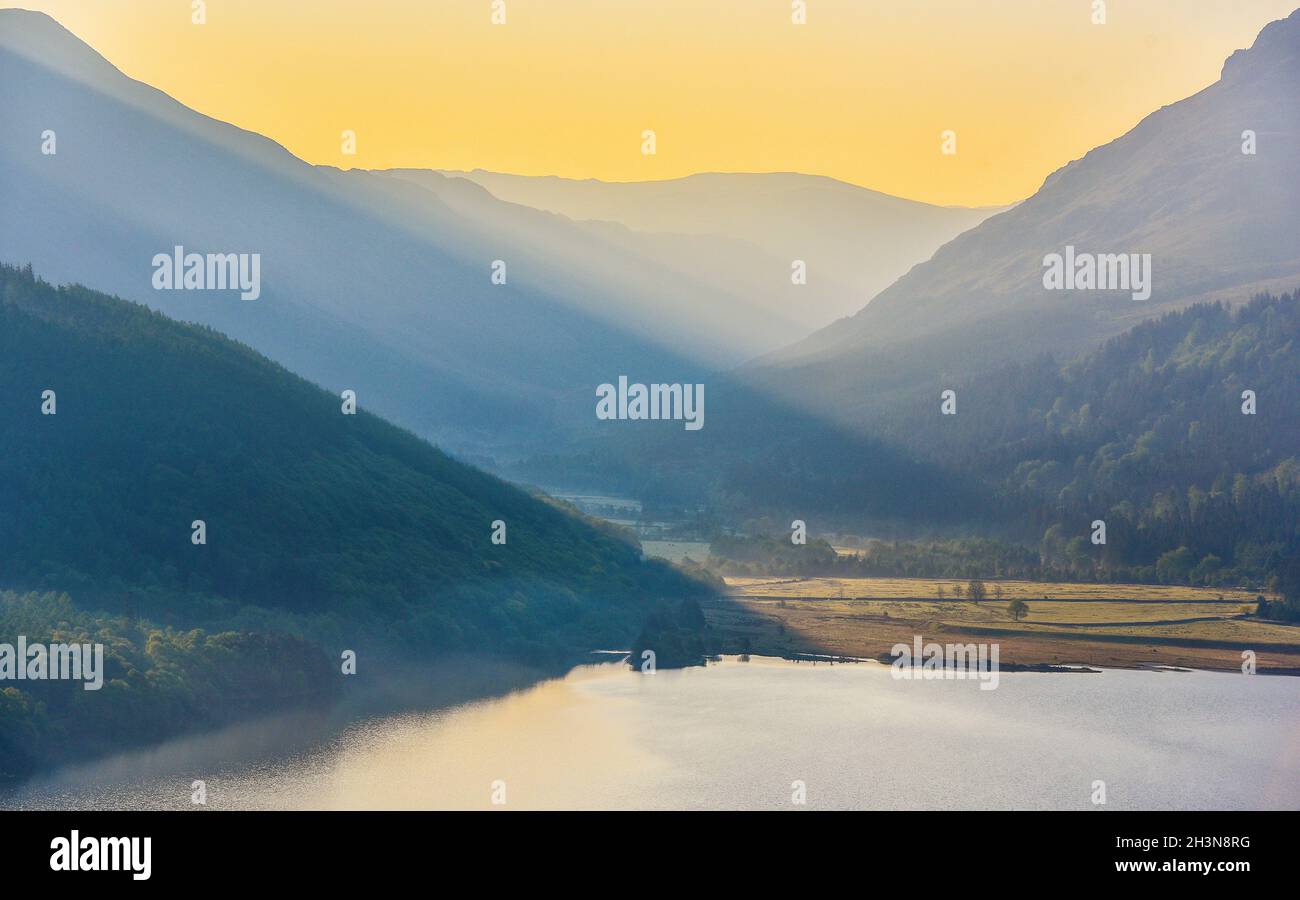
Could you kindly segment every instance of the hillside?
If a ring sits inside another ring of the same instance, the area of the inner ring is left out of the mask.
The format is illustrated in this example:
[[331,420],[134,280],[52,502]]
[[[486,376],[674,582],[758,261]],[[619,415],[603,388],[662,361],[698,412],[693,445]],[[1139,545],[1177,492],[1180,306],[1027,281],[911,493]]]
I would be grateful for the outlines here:
[[[958,414],[917,417],[904,405],[881,417],[879,439],[925,458],[934,469],[983,487],[984,507],[966,510],[970,525],[1039,544],[1037,566],[1024,571],[1037,575],[1224,585],[1267,584],[1300,549],[1300,404],[1293,389],[1300,379],[1300,293],[1261,296],[1230,310],[1225,304],[1200,304],[1146,323],[1063,366],[1046,357],[1005,367],[956,385]],[[820,508],[832,508],[853,481],[831,478],[807,485]],[[1103,547],[1090,544],[1091,522],[1105,520],[1108,540]],[[1253,391],[1255,413],[1243,415],[1243,391]],[[764,496],[760,482],[747,486],[753,496]],[[852,445],[840,443],[846,469]]]
[[719,235],[705,240],[693,236],[640,234],[618,224],[577,222],[556,213],[499,199],[475,183],[428,170],[389,170],[378,172],[353,171],[347,175],[380,199],[376,209],[412,208],[432,216],[454,214],[462,231],[482,235],[530,282],[544,280],[554,291],[580,299],[589,294],[602,300],[590,309],[594,315],[633,326],[637,332],[661,344],[673,346],[688,358],[708,362],[703,368],[716,371],[786,345],[792,334],[810,334],[816,325],[801,325],[790,309],[789,261],[766,261],[756,267],[745,243]]
[[[953,539],[936,546],[884,545],[889,564],[860,574],[941,574],[1115,580],[1232,586],[1269,585],[1300,552],[1300,405],[1294,390],[1300,375],[1300,293],[1204,304],[1167,313],[1064,363],[1044,354],[953,382],[958,412],[942,416],[938,395],[922,404],[903,399],[881,404],[869,438],[791,409],[772,406],[766,419],[745,417],[723,406],[712,422],[714,444],[693,451],[655,442],[638,448],[614,440],[584,449],[583,464],[610,479],[602,489],[629,489],[648,503],[688,503],[676,490],[686,473],[703,473],[688,483],[721,521],[748,521],[750,530],[788,538],[791,519],[806,519],[810,531],[896,539]],[[1105,546],[1090,544],[1090,524],[1100,518],[1108,524]],[[624,462],[649,455],[656,462],[630,473]],[[1243,391],[1254,392],[1255,414],[1243,414]],[[540,458],[531,463],[539,474],[561,463]]]
[[[854,312],[952,238],[1004,210],[996,208],[941,207],[889,195],[826,177],[791,173],[703,173],[664,181],[618,182],[525,176],[477,170],[442,174],[480,185],[502,200],[551,212],[581,223],[595,235],[632,246],[674,268],[683,269],[724,296],[735,292],[769,314],[789,319],[781,345]],[[791,260],[802,259],[809,267],[806,285],[791,285]],[[435,173],[393,172],[399,177],[429,177]]]
[[[1300,275],[1300,246],[1294,222],[1300,199],[1300,105],[1300,11],[1266,26],[1250,49],[1236,52],[1225,62],[1220,80],[1194,95],[1150,114],[1129,132],[1053,172],[1032,197],[952,240],[855,314],[749,368],[745,377],[762,391],[815,402],[818,413],[859,429],[896,396],[928,398],[975,373],[1047,352],[1066,359],[1167,310],[1206,300],[1232,299],[1240,303],[1256,292],[1290,290]],[[1150,298],[1135,301],[1131,290],[1045,290],[1043,258],[1069,247],[1088,254],[1150,254]],[[1255,135],[1254,153],[1243,152],[1248,131]]]
[[[392,628],[403,643],[426,648],[527,651],[619,643],[637,623],[644,598],[689,587],[676,572],[642,561],[636,545],[458,462],[366,411],[366,394],[358,394],[359,413],[343,415],[340,399],[211,330],[180,324],[133,304],[77,287],[54,288],[23,270],[3,266],[0,272],[0,478],[0,569],[8,586],[71,590],[77,598],[119,608],[125,596],[172,598],[157,611],[182,624],[217,617],[241,603],[301,615],[327,615],[357,628]],[[192,521],[206,522],[207,544],[191,544]],[[42,391],[56,391],[56,415],[42,415]],[[506,523],[506,544],[490,540],[496,520]],[[185,597],[208,598],[190,608]]]
[[[331,706],[344,690],[339,652],[353,649],[364,662],[365,686],[401,678],[405,667],[469,654],[544,668],[570,661],[584,649],[628,646],[660,598],[698,593],[703,587],[661,563],[644,561],[634,540],[470,468],[365,410],[344,416],[341,399],[208,328],[177,323],[142,306],[75,286],[55,288],[24,269],[0,265],[0,589],[0,642],[80,641],[104,643],[103,691],[85,692],[77,682],[15,682],[0,689],[0,778],[284,709]],[[205,524],[205,543],[192,541],[194,521]],[[505,543],[491,540],[497,521],[505,523]]]
[[[957,388],[960,414],[907,423],[896,417],[890,437],[908,443],[944,467],[959,468],[989,485],[1000,507],[1030,528],[1044,528],[1040,550],[1044,565],[1080,575],[1133,576],[1147,580],[1217,584],[1262,583],[1279,570],[1284,558],[1300,550],[1300,404],[1294,390],[1300,379],[1300,293],[1260,296],[1231,310],[1224,304],[1200,304],[1143,324],[1063,367],[1043,358],[983,375]],[[1108,541],[1104,548],[1091,547],[1085,537],[1094,518],[1107,521]],[[1252,392],[1254,413],[1244,414],[1246,390]]]
[[[142,303],[178,319],[210,325],[321,385],[362,390],[376,412],[445,446],[475,450],[544,440],[553,430],[592,424],[591,391],[622,371],[682,382],[716,369],[722,339],[647,306],[655,295],[701,296],[688,280],[622,251],[608,250],[597,265],[572,270],[415,189],[362,173],[309,165],[273,141],[189,109],[153,87],[133,80],[48,16],[40,13],[0,9],[0,145],[0,261],[31,265],[57,283],[82,283]],[[237,292],[154,290],[152,257],[179,245],[197,253],[260,253],[262,290],[257,300],[241,300]],[[56,153],[43,154],[41,136],[48,128],[57,136]],[[492,283],[494,260],[505,262],[505,284]],[[515,208],[493,200],[504,214]],[[626,291],[627,303],[609,302]]]
[[[740,181],[730,203],[736,233],[698,234],[699,211],[683,216],[679,233],[644,233],[615,222],[582,222],[499,198],[469,181],[429,171],[377,173],[308,164],[272,140],[202,114],[128,75],[42,12],[0,9],[0,151],[0,261],[31,265],[54,282],[92,285],[181,319],[212,326],[319,384],[364,391],[373,412],[466,455],[507,457],[595,427],[590,397],[594,387],[621,374],[669,382],[695,381],[780,347],[866,302],[884,284],[988,212],[931,207],[819,179],[772,196],[768,180]],[[180,245],[192,252],[257,253],[261,261],[261,296],[246,302],[236,292],[154,290],[151,259]],[[734,208],[762,204],[770,221],[776,205],[799,201],[804,211],[760,247]],[[790,284],[793,258],[810,263],[809,284]],[[849,228],[866,218],[877,238],[865,244]],[[53,153],[42,152],[47,129],[56,139]]]

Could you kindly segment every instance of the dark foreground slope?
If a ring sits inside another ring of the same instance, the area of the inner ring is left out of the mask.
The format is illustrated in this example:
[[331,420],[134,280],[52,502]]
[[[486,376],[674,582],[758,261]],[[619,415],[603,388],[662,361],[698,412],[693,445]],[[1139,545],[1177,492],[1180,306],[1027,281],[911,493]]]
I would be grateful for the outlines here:
[[[124,640],[153,644],[152,629],[178,654],[201,651],[168,637],[168,628],[249,629],[296,641],[292,654],[312,657],[316,672],[337,673],[340,649],[381,648],[386,655],[487,651],[534,663],[556,662],[578,649],[628,645],[653,599],[695,591],[698,586],[664,564],[643,561],[636,543],[481,473],[363,410],[344,416],[340,399],[209,329],[179,324],[145,308],[79,287],[54,288],[25,270],[0,266],[0,567],[0,588],[69,592],[76,604],[46,623],[52,631],[86,632],[97,622],[152,623],[118,629]],[[273,665],[249,667],[267,675],[267,706],[280,685],[287,694],[329,694],[318,678],[298,685],[305,663],[282,673]],[[10,595],[1,623],[39,627],[39,603]],[[134,647],[111,666],[105,680],[122,679],[127,693],[149,680],[129,659]],[[54,391],[55,415],[42,412],[44,391]],[[192,524],[202,520],[207,543],[194,544]],[[25,698],[8,693],[5,710],[23,709]],[[505,544],[492,543],[494,522],[504,523]],[[18,734],[0,719],[0,740]],[[93,708],[105,711],[107,693],[97,694]]]

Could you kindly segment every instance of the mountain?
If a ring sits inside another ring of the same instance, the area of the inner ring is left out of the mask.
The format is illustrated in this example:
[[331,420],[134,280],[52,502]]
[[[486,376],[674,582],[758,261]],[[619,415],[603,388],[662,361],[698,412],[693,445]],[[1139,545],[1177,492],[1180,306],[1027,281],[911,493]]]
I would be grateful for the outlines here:
[[[626,646],[654,596],[693,591],[693,583],[663,565],[643,561],[636,543],[452,459],[415,437],[364,410],[346,416],[339,398],[209,329],[178,323],[140,306],[78,287],[53,288],[24,269],[0,266],[0,497],[0,569],[6,587],[71,591],[77,601],[119,610],[128,599],[164,622],[184,625],[264,619],[293,623],[293,631],[425,651],[494,651],[542,658],[580,648]],[[207,543],[192,543],[193,522],[203,521]],[[54,415],[43,414],[44,391],[53,391]],[[501,521],[504,543],[492,540]]]
[[[595,386],[621,375],[684,383],[719,365],[711,356],[721,340],[671,316],[619,301],[626,284],[557,266],[458,214],[429,194],[376,176],[308,165],[272,141],[192,111],[153,88],[130,79],[46,15],[19,10],[0,10],[0,193],[0,260],[33,266],[53,281],[86,283],[151,306],[173,317],[214,326],[321,384],[357,390],[364,404],[421,433],[459,447],[493,446],[512,441],[541,440],[553,429],[591,424]],[[260,253],[261,296],[242,301],[236,292],[154,290],[152,259],[180,244],[193,253]],[[648,277],[641,291],[676,295],[682,279],[629,262],[620,271]],[[490,281],[495,259],[507,263],[505,284]],[[44,153],[47,132],[52,132],[55,153]]]
[[[24,269],[0,264],[0,588],[0,633],[39,646],[70,641],[104,646],[99,690],[68,681],[20,681],[0,690],[0,782],[64,763],[289,710],[325,711],[387,691],[416,692],[422,699],[512,688],[590,649],[629,646],[662,597],[689,596],[705,588],[660,562],[646,561],[632,538],[462,464],[364,409],[345,416],[343,400],[207,327],[178,323],[146,307],[76,286],[55,288]],[[356,653],[358,680],[340,675],[343,650]],[[437,684],[425,684],[430,666],[441,666]]]
[[[503,200],[463,179],[426,172],[374,173],[308,165],[271,140],[199,114],[126,75],[45,14],[0,9],[0,163],[0,260],[32,266],[52,281],[88,284],[143,303],[176,318],[211,325],[323,385],[357,390],[370,408],[462,453],[510,454],[521,448],[546,446],[555,435],[594,428],[594,388],[623,374],[646,381],[692,382],[778,348],[869,298],[886,276],[841,276],[844,256],[904,269],[984,213],[926,207],[819,179],[835,189],[732,191],[733,220],[747,203],[776,219],[782,203],[815,205],[841,191],[870,201],[829,206],[815,228],[768,229],[780,253],[754,243],[753,228],[703,238],[687,216],[680,233],[642,233],[615,222],[589,223]],[[262,287],[256,300],[241,301],[235,291],[155,290],[153,258],[178,246],[197,253],[257,253]],[[851,226],[859,204],[875,216],[872,245],[835,235],[836,225]],[[807,293],[790,284],[790,247],[795,244],[812,265]],[[497,260],[505,264],[505,284],[491,281]],[[835,259],[824,258],[811,244],[834,249]]]
[[559,288],[576,283],[591,285],[591,296],[602,296],[605,314],[616,314],[620,320],[634,322],[637,331],[675,348],[719,371],[786,345],[792,336],[810,333],[815,326],[801,323],[802,297],[790,283],[788,262],[774,269],[769,259],[756,264],[751,248],[739,241],[721,237],[705,240],[690,235],[645,235],[613,223],[577,223],[564,216],[499,199],[473,182],[428,170],[401,169],[356,174],[402,202],[418,202],[424,196],[431,210],[448,209],[458,217],[464,229],[473,229],[500,247],[508,247],[510,260],[527,260],[534,277],[546,273]]
[[[776,535],[788,550],[790,521],[806,520],[810,532],[872,537],[895,542],[878,561],[904,569],[845,571],[841,574],[1020,578],[1270,587],[1294,596],[1284,584],[1300,555],[1300,401],[1294,389],[1300,374],[1300,291],[1196,304],[1144,322],[1063,364],[1045,353],[953,381],[958,413],[944,417],[937,402],[923,412],[905,398],[882,408],[865,434],[769,401],[762,419],[738,404],[722,403],[709,444],[694,448],[611,438],[577,452],[578,469],[605,478],[590,489],[627,490],[652,509],[674,505],[694,512],[702,535],[716,541],[735,532]],[[523,477],[562,470],[564,461],[539,458],[520,465]],[[751,539],[734,544],[760,550],[768,562],[780,562],[771,544]],[[1092,522],[1106,522],[1106,544],[1091,543]],[[803,563],[819,565],[811,543]]]
[[[1038,544],[1039,576],[1228,585],[1265,584],[1300,547],[1300,401],[1294,388],[1300,378],[1300,291],[1279,295],[1258,295],[1245,303],[1200,303],[1148,321],[1063,365],[1044,355],[986,372],[954,385],[959,403],[957,416],[888,416],[873,431],[882,442],[923,455],[934,470],[960,474],[965,483],[986,485],[985,503],[966,510],[971,526]],[[803,484],[810,507],[830,510],[853,481],[846,460],[837,477]],[[1105,520],[1108,540],[1099,548],[1088,541],[1090,522]],[[748,486],[754,496],[767,495],[765,479]]]
[[[958,379],[1007,361],[1048,351],[1064,359],[1146,319],[1201,300],[1231,298],[1240,303],[1255,291],[1289,289],[1300,275],[1297,211],[1300,206],[1300,79],[1300,13],[1264,27],[1253,47],[1230,56],[1217,82],[1194,95],[1150,114],[1129,132],[1053,173],[1032,197],[952,240],[853,315],[756,364],[747,375],[764,389],[812,401],[826,415],[859,426],[899,393],[929,402]],[[1134,300],[1132,291],[1046,290],[1044,259],[1069,247],[1079,254],[1151,254],[1150,299]],[[1256,153],[1243,153],[1243,132],[1254,132]]]
[[[626,183],[525,176],[476,170],[442,173],[479,184],[499,199],[563,215],[612,240],[619,239],[723,292],[739,292],[767,310],[790,319],[798,331],[785,330],[784,342],[854,312],[915,265],[929,259],[940,246],[1005,208],[941,207],[892,196],[825,177],[790,173],[704,173],[676,179]],[[807,285],[791,284],[792,260],[807,263]]]
[[[1264,28],[1252,48],[1232,55],[1215,85],[1148,116],[1132,131],[1054,173],[1034,196],[950,241],[851,318],[714,381],[709,443],[696,448],[666,446],[650,437],[635,445],[623,435],[568,450],[568,467],[588,473],[588,489],[631,490],[646,503],[686,504],[701,496],[723,520],[768,519],[781,528],[794,518],[819,521],[821,529],[890,537],[1014,530],[1016,539],[1039,541],[1045,528],[1132,500],[1129,520],[1152,536],[1126,565],[1152,567],[1147,550],[1167,539],[1219,560],[1236,559],[1236,551],[1208,541],[1193,526],[1156,527],[1171,501],[1155,492],[1222,494],[1240,476],[1266,485],[1286,476],[1289,405],[1284,391],[1291,335],[1242,327],[1227,337],[1233,353],[1201,347],[1221,372],[1175,382],[1193,396],[1180,402],[1161,379],[1136,379],[1128,367],[1146,365],[1150,332],[1137,332],[1136,358],[1091,364],[1087,389],[1042,396],[1031,391],[1060,383],[1062,370],[1147,321],[1208,301],[1242,306],[1264,290],[1291,298],[1300,278],[1300,153],[1300,16],[1299,12]],[[1151,298],[1137,302],[1130,291],[1045,290],[1043,261],[1071,246],[1083,253],[1151,253]],[[1257,384],[1271,385],[1271,419],[1237,419],[1232,399]],[[567,466],[563,450],[519,463],[519,476],[550,482]],[[1222,516],[1224,541],[1261,536],[1248,508]],[[1102,399],[1112,405],[1108,431],[1093,432]],[[956,392],[956,415],[942,415],[941,391]],[[1255,132],[1257,153],[1242,153],[1244,131]],[[1230,445],[1256,422],[1255,442]],[[1276,496],[1257,509],[1288,509]],[[1170,363],[1175,368],[1201,364],[1192,357]],[[1268,569],[1258,558],[1245,567],[1256,573]],[[1056,429],[1067,410],[1075,425]],[[1188,319],[1209,330],[1211,319]]]

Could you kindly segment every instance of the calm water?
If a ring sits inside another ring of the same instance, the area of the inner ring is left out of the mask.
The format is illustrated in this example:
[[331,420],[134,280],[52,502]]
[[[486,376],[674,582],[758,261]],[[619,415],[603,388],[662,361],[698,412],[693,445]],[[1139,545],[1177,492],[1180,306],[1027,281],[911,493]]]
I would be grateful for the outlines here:
[[392,716],[359,722],[316,748],[222,767],[223,745],[238,739],[219,734],[58,774],[7,799],[5,805],[133,808],[190,807],[190,782],[201,777],[208,785],[208,808],[491,808],[492,782],[505,781],[506,808],[792,808],[792,781],[805,782],[808,808],[1088,808],[1094,779],[1106,781],[1107,808],[1300,808],[1300,679],[1201,673],[1107,671],[1100,674],[1003,673],[998,690],[979,691],[976,682],[896,681],[879,664],[798,664],[758,658],[645,676],[615,664],[585,667],[518,693],[431,714]]

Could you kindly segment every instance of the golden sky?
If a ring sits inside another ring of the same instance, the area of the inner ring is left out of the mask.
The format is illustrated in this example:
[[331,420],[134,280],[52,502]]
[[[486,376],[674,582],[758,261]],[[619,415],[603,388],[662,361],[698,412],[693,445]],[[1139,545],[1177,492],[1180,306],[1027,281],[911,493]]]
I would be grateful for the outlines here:
[[[1000,204],[1029,196],[1052,170],[1130,129],[1140,118],[1213,82],[1230,51],[1249,45],[1266,22],[1286,16],[1299,0],[1106,0],[1106,24],[1092,25],[1093,0],[807,0],[807,25],[791,24],[791,0],[505,0],[506,25],[491,24],[492,0],[206,0],[206,25],[191,25],[191,0],[0,0],[0,4],[47,11],[129,75],[158,87],[193,109],[273,138],[310,163],[373,168],[396,166],[490,170],[624,181],[671,178],[702,171],[795,171],[826,175],[896,195],[943,204]],[[357,133],[357,154],[342,155],[340,135],[347,128]],[[949,128],[957,133],[957,154],[940,153],[940,135]],[[656,131],[657,154],[641,154],[641,132]]]

